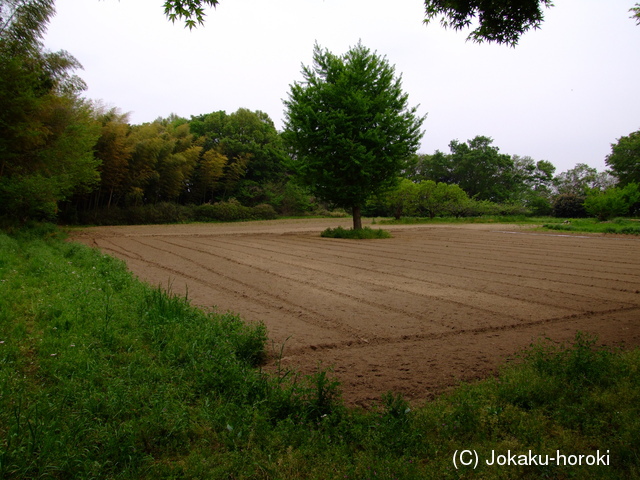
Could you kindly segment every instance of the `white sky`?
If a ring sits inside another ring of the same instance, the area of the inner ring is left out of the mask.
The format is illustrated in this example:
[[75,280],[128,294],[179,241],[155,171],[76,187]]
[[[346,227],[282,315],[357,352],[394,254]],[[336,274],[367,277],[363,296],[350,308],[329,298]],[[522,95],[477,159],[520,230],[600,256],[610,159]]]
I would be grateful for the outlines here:
[[491,136],[501,152],[551,161],[560,173],[582,162],[603,171],[605,158],[618,138],[640,129],[640,28],[629,16],[635,0],[558,0],[553,8],[547,10],[541,30],[527,32],[516,48],[489,44],[478,45],[465,40],[469,32],[444,30],[437,21],[425,27],[423,0],[222,0],[217,9],[208,9],[205,25],[190,31],[181,23],[171,24],[164,15],[161,0],[56,0],[57,15],[50,24],[45,43],[50,50],[67,50],[83,64],[85,70],[77,73],[89,84],[86,96],[131,113],[131,123],[140,124],[174,113],[186,117],[225,109],[229,114],[241,107],[267,112],[280,131],[283,127],[283,103],[293,82],[301,80],[301,64],[311,65],[314,42],[339,55],[360,41],[395,65],[411,105],[420,104],[419,113],[428,113],[420,153],[432,153],[438,149],[449,153],[448,144],[453,139],[465,141],[477,135]]

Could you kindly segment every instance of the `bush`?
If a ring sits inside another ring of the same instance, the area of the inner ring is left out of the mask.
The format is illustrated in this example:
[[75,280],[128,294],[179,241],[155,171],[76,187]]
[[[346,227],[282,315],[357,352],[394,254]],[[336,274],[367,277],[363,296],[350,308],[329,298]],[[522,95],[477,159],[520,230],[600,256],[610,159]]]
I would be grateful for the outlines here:
[[189,208],[184,206],[168,202],[161,202],[154,205],[147,205],[143,207],[142,223],[149,224],[183,223],[191,219],[192,215]]
[[175,204],[167,202],[159,202],[161,203],[124,208],[116,207],[104,208],[96,210],[79,211],[71,209],[62,216],[61,220],[64,222],[88,225],[130,225],[153,224],[186,223],[194,218],[193,207]]
[[555,200],[553,206],[553,216],[561,218],[581,218],[586,217],[586,212],[584,205],[585,198],[574,194],[561,194]]
[[213,205],[217,219],[223,221],[231,221],[248,220],[252,218],[251,208],[243,206],[241,203],[234,198],[232,198],[227,201],[218,202]]
[[266,204],[260,204],[252,208],[252,215],[255,219],[264,220],[269,220],[277,218],[277,213],[273,206]]
[[204,204],[193,207],[194,220],[199,221],[212,221],[217,220],[216,215],[217,210],[214,205],[208,204]]
[[233,198],[225,202],[218,202],[212,205],[207,204],[198,206],[194,208],[194,216],[196,220],[203,221],[230,221],[249,220],[253,218],[252,208],[243,206],[237,200]]
[[205,204],[196,206],[190,205],[186,206],[167,202],[138,206],[133,206],[125,208],[115,207],[104,209],[85,211],[69,210],[62,219],[63,221],[88,225],[121,225],[182,223],[190,221],[232,221],[258,219],[274,219],[278,217],[274,208],[268,204],[261,204],[252,208],[241,205],[237,200],[232,199],[226,202],[219,202],[215,204]]
[[553,208],[550,201],[546,198],[541,196],[537,196],[532,198],[527,202],[527,206],[530,210],[532,215],[537,216],[550,216],[553,212]]
[[190,220],[192,216],[191,210],[187,207],[167,202],[161,202],[156,204],[150,204],[123,209],[122,212],[124,219],[124,223],[132,225],[139,224],[156,224],[183,223]]
[[329,228],[321,233],[321,237],[331,238],[354,239],[378,239],[391,238],[390,232],[380,229],[372,229],[369,227],[365,227],[357,230],[349,229],[345,229],[342,227],[338,227],[334,229]]
[[32,175],[30,176],[17,176],[12,178],[4,177],[0,178],[0,216],[5,216],[23,222],[30,220],[54,220],[57,214],[57,203],[62,195],[53,181],[40,175]]

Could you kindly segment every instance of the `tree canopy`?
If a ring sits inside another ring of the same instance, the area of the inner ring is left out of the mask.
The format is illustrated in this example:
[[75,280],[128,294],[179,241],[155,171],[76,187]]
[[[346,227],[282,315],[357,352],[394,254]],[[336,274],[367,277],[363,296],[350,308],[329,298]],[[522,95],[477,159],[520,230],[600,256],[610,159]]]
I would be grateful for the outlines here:
[[285,130],[283,134],[294,158],[292,165],[301,181],[308,186],[316,196],[337,206],[353,209],[354,229],[361,228],[360,210],[368,198],[396,184],[398,175],[408,157],[416,151],[423,133],[420,129],[425,118],[416,115],[417,107],[408,107],[408,95],[402,91],[401,78],[395,76],[395,70],[386,60],[359,43],[342,56],[337,56],[315,45],[312,67],[304,66],[302,72],[305,81],[294,83],[285,104]]
[[98,183],[98,163],[93,154],[93,147],[99,134],[98,128],[93,119],[90,105],[79,96],[86,84],[72,73],[81,65],[65,51],[49,52],[43,49],[42,36],[53,11],[53,2],[45,0],[0,0],[0,124],[0,213],[23,219],[34,217],[52,218],[56,214],[58,201]]
[[216,0],[165,0],[164,7],[165,14],[173,23],[177,20],[184,20],[186,28],[194,28],[198,24],[203,25],[205,15],[203,6],[208,6],[215,7],[219,2]]
[[440,182],[457,184],[471,196],[481,200],[500,202],[512,200],[512,196],[522,182],[515,174],[514,162],[510,155],[500,153],[499,148],[492,145],[493,139],[483,136],[477,136],[463,143],[456,140],[450,142],[449,147],[452,153],[448,154],[438,151],[433,155],[426,157],[420,167],[422,178]]
[[607,172],[598,172],[596,168],[591,167],[583,163],[578,163],[575,167],[559,174],[555,179],[557,193],[581,196],[585,196],[589,191],[594,189],[601,190],[607,189],[615,184],[615,179]]
[[636,5],[630,9],[630,12],[632,12],[632,17],[630,18],[634,18],[639,26],[640,24],[640,3],[636,3]]
[[[552,0],[425,0],[425,24],[437,17],[441,17],[441,24],[446,28],[463,29],[471,26],[472,22],[477,20],[478,25],[468,37],[477,42],[486,41],[495,42],[514,46],[518,41],[521,35],[532,28],[539,28],[543,20],[543,8],[552,6]],[[204,22],[205,13],[203,8],[207,6],[214,7],[218,4],[218,0],[166,0],[164,4],[165,13],[171,21],[184,20],[186,26],[191,29]]]
[[190,124],[191,132],[202,138],[204,155],[222,157],[226,159],[223,167],[224,177],[219,189],[224,198],[234,197],[246,203],[253,203],[264,201],[260,192],[264,193],[264,186],[270,182],[276,182],[284,176],[284,167],[286,155],[279,135],[271,118],[262,111],[252,111],[241,107],[236,112],[229,114],[223,111],[192,117]]
[[477,21],[477,26],[470,34],[468,38],[477,42],[488,41],[515,46],[522,35],[529,30],[539,28],[544,18],[543,8],[553,6],[552,0],[425,0],[426,14],[426,24],[437,17],[441,17],[441,23],[444,27],[459,30],[470,27],[474,21]]
[[626,185],[634,182],[640,184],[640,131],[638,131],[622,137],[612,146],[612,151],[605,160],[606,164],[611,168],[612,172],[619,180],[622,185]]
[[[544,19],[544,9],[553,6],[553,0],[425,0],[425,23],[429,23],[436,18],[440,18],[440,23],[446,28],[451,28],[458,30],[474,27],[468,38],[477,42],[487,41],[515,46],[522,35],[531,29],[536,29],[540,27]],[[203,23],[206,15],[204,10],[205,6],[214,7],[218,4],[218,0],[165,0],[164,7],[165,13],[172,22],[183,19],[187,28],[193,28]],[[640,3],[631,8],[632,16],[640,25]]]
[[18,50],[36,52],[42,47],[42,39],[51,18],[55,14],[54,0],[0,0],[0,35],[4,49],[10,50],[14,55]]

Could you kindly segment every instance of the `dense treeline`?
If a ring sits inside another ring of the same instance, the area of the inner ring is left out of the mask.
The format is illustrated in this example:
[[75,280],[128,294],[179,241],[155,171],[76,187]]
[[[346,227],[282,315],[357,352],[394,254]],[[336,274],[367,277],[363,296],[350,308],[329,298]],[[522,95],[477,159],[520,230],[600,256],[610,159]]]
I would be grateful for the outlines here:
[[[221,202],[249,207],[265,204],[276,206],[282,211],[288,210],[282,197],[293,194],[286,186],[285,151],[279,134],[270,118],[264,112],[241,109],[230,115],[222,111],[196,117],[189,120],[174,115],[141,125],[128,125],[126,116],[112,109],[95,116],[101,127],[101,133],[95,146],[95,155],[99,160],[100,182],[93,191],[77,194],[62,206],[62,218],[68,221],[82,221],[106,215],[117,222],[117,215],[107,213],[112,210],[117,211],[167,203],[191,206]],[[188,220],[194,213],[189,212],[185,214]]]
[[[635,152],[632,148],[620,149],[619,145],[630,142],[625,136],[613,148],[613,153],[607,157],[607,164],[612,167],[611,171],[600,172],[584,163],[555,176],[555,167],[548,161],[536,161],[531,158],[501,154],[490,138],[479,136],[464,143],[455,140],[450,143],[451,153],[436,152],[432,155],[418,155],[409,161],[397,188],[384,197],[376,206],[378,211],[397,218],[404,216],[478,216],[488,214],[506,215],[513,214],[550,215],[564,218],[594,216],[603,221],[615,216],[637,215],[640,210],[639,173],[636,165],[640,164],[640,135],[632,134],[629,138],[636,138]],[[616,165],[624,165],[631,175],[622,172]]]
[[[266,113],[242,108],[232,113],[221,111],[184,118],[173,115],[140,125],[130,125],[127,115],[86,100],[81,94],[87,85],[73,73],[82,66],[67,51],[47,52],[40,41],[53,11],[53,0],[0,1],[0,218],[23,222],[30,219],[55,219],[69,223],[150,223],[201,220],[232,220],[304,214],[333,207],[319,202],[297,181],[294,150]],[[567,217],[596,216],[600,219],[637,214],[640,177],[640,131],[620,138],[605,161],[611,170],[603,173],[584,164],[557,175],[551,162],[501,153],[488,136],[478,136],[465,142],[452,140],[449,153],[419,154],[406,158],[396,186],[362,206],[363,214],[393,216],[471,216],[492,213],[526,213]]]

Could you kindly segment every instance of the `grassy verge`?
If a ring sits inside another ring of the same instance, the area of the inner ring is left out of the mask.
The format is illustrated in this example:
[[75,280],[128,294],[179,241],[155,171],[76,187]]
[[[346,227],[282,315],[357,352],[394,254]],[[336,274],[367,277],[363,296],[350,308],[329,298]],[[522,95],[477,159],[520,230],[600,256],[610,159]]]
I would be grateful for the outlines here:
[[[260,370],[266,338],[262,325],[246,325],[237,316],[206,314],[190,305],[187,300],[137,282],[120,262],[86,247],[61,241],[54,229],[31,235],[0,235],[0,477],[11,479],[50,478],[114,478],[121,479],[170,478],[281,479],[553,478],[640,478],[640,351],[619,352],[594,348],[593,339],[579,335],[573,345],[559,346],[545,340],[533,346],[495,378],[463,387],[424,405],[411,405],[393,393],[382,395],[379,406],[369,411],[346,408],[340,399],[340,387],[326,371],[306,378],[288,370],[269,377]],[[536,454],[594,455],[608,453],[608,465],[488,466],[484,461],[492,454],[528,454],[529,450]],[[469,466],[456,471],[451,460],[455,450],[476,450],[482,460],[475,471]]]
[[376,219],[376,223],[381,224],[397,225],[408,224],[443,223],[461,224],[476,223],[498,223],[521,224],[526,224],[539,225],[543,223],[560,223],[565,220],[551,217],[532,217],[524,215],[484,215],[476,217],[436,217],[432,218],[424,217],[403,217],[399,219]]
[[623,234],[640,235],[640,222],[628,219],[618,218],[611,221],[602,222],[595,219],[575,219],[567,220],[562,223],[544,223],[543,228],[552,230],[567,232],[585,232],[598,233]]
[[375,219],[376,224],[410,224],[443,223],[459,224],[474,223],[499,223],[541,226],[541,230],[550,230],[568,232],[603,233],[640,235],[640,222],[636,220],[621,218],[603,222],[594,218],[578,219],[569,219],[550,217],[530,217],[521,215],[513,216],[491,216],[454,218],[448,217],[437,217],[432,219],[420,217],[404,217],[400,219]]

